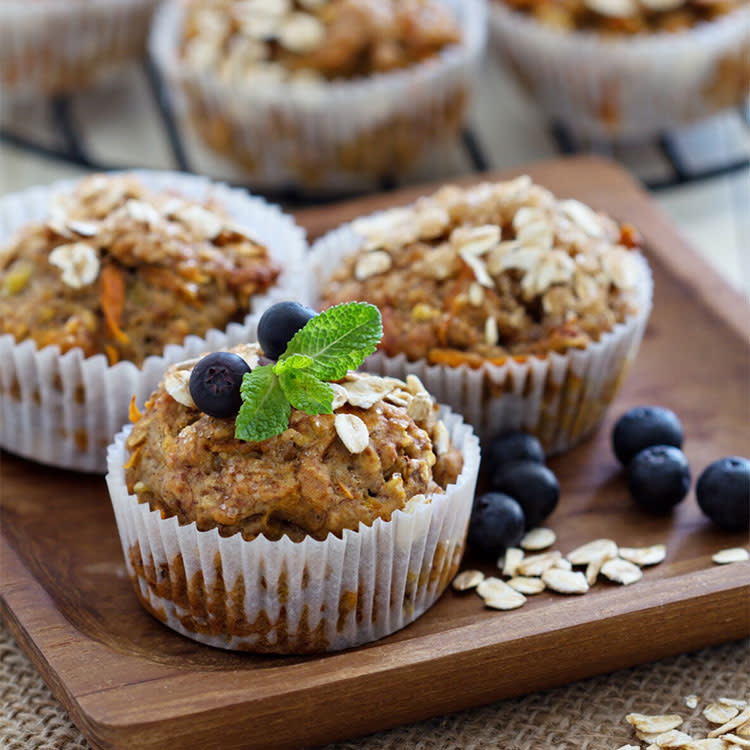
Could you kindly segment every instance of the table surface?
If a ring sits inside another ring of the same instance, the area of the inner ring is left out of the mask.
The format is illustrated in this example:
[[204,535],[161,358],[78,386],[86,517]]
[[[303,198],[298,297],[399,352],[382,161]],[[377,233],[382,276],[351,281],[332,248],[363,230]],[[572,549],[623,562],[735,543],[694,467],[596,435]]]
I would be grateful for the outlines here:
[[[685,731],[703,732],[707,727],[699,712],[706,701],[722,696],[747,697],[750,690],[750,641],[742,641],[579,682],[564,687],[402,727],[333,746],[329,750],[374,750],[409,747],[437,750],[480,748],[571,750],[613,750],[635,739],[623,718],[629,711],[681,713],[686,719]],[[694,245],[731,285],[750,297],[750,170],[657,192],[654,197]],[[137,68],[126,74],[119,91],[110,86],[74,98],[74,115],[85,131],[87,146],[104,160],[171,169],[173,165],[144,78]],[[0,621],[0,746],[13,750],[48,748],[76,750],[89,747]],[[472,128],[493,167],[510,166],[555,155],[558,149],[532,102],[528,101],[491,54],[484,64],[471,116]],[[83,170],[0,143],[0,194],[36,184],[83,174]],[[680,132],[676,138],[684,155],[699,162],[709,153],[712,159],[739,146],[750,154],[750,132],[732,115]],[[410,173],[407,182],[447,179],[473,170],[465,152],[458,146]],[[652,147],[640,147],[614,153],[640,174],[658,176],[663,167]],[[226,164],[213,159],[189,140],[198,168],[215,177],[236,177]],[[37,120],[25,111],[29,128],[49,136],[42,113]],[[701,702],[696,710],[685,707],[684,698],[691,693],[700,696]],[[0,123],[9,116],[0,103]]]

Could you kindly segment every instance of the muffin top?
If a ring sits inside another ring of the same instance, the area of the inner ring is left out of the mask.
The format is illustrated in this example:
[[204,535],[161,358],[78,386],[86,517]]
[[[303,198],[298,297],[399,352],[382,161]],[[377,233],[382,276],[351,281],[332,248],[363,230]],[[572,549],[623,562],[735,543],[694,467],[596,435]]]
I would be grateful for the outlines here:
[[161,354],[167,344],[181,344],[187,334],[202,335],[212,328],[224,329],[231,321],[242,321],[249,311],[250,297],[267,291],[281,271],[266,249],[214,205],[201,205],[172,193],[157,193],[145,188],[136,177],[96,175],[81,181],[71,193],[55,196],[47,222],[25,226],[7,246],[0,249],[0,334],[12,334],[18,342],[33,338],[39,347],[58,345],[62,353],[79,346],[87,357],[104,352],[112,363],[126,359],[140,365],[148,355]]
[[746,4],[748,0],[495,0],[535,18],[546,25],[562,30],[590,30],[606,34],[633,34],[655,32],[673,32],[683,30],[724,15]]
[[524,176],[508,182],[486,183],[465,189],[449,185],[405,208],[396,208],[354,222],[351,227],[360,238],[358,250],[347,257],[321,289],[321,306],[348,300],[366,300],[381,309],[384,332],[380,347],[389,357],[403,353],[411,360],[425,359],[436,364],[480,366],[487,360],[501,365],[509,355],[543,354],[585,347],[638,309],[643,260],[637,250],[636,232],[574,200],[557,200],[552,193]]
[[267,83],[287,79],[344,79],[401,69],[435,56],[444,48],[460,42],[461,34],[457,21],[447,7],[438,0],[188,0],[183,30],[182,57],[191,67],[214,72],[227,81]]
[[[410,376],[406,383],[393,378],[351,372],[331,386],[334,390],[333,413],[311,415],[292,407],[287,430],[262,441],[249,442],[235,438],[235,420],[210,417],[194,405],[187,384],[195,360],[172,366],[136,421],[126,444],[130,456],[125,468],[128,490],[165,517],[176,516],[181,524],[196,522],[199,531],[217,528],[225,537],[239,532],[248,541],[262,534],[273,541],[285,535],[298,542],[307,536],[322,540],[330,533],[340,536],[344,529],[357,530],[360,523],[370,526],[378,517],[388,521],[395,509],[408,509],[454,482],[462,469],[461,453],[452,445],[446,425],[438,417],[436,404],[416,377]],[[254,370],[263,359],[258,345],[248,344],[232,349]]]

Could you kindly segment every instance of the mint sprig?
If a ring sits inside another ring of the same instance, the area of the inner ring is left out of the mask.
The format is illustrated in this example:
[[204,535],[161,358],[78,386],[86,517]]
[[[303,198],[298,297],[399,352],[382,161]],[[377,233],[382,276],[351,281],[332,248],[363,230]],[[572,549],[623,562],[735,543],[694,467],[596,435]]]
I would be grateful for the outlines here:
[[259,441],[278,435],[287,429],[292,407],[311,415],[332,413],[334,392],[328,382],[340,379],[350,370],[355,369],[374,351],[382,336],[382,322],[379,310],[372,304],[354,302],[342,304],[329,308],[307,322],[292,338],[276,364],[261,366],[244,375],[241,388],[242,405],[236,419],[235,437],[248,441]]

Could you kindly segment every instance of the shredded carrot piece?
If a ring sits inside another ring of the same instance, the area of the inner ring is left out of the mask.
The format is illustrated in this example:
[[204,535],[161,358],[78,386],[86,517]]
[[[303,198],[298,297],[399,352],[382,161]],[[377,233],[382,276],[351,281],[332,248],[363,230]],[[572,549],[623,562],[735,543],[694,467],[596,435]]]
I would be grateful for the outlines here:
[[129,417],[130,421],[134,423],[138,421],[142,416],[142,414],[138,408],[136,404],[136,397],[137,396],[133,395],[129,407]]
[[428,359],[431,364],[440,364],[450,366],[468,365],[470,367],[475,369],[481,367],[484,360],[481,356],[473,353],[465,352],[454,349],[446,349],[432,348],[428,354]]
[[143,447],[143,443],[142,443],[136,447],[131,454],[127,461],[123,466],[124,469],[128,469],[132,467],[137,459]]
[[101,282],[100,303],[109,332],[118,341],[125,344],[129,343],[129,337],[120,329],[125,297],[125,278],[122,270],[113,265],[105,265],[101,270],[100,276]]
[[116,364],[119,360],[119,356],[115,348],[111,345],[105,344],[104,347],[110,365]]

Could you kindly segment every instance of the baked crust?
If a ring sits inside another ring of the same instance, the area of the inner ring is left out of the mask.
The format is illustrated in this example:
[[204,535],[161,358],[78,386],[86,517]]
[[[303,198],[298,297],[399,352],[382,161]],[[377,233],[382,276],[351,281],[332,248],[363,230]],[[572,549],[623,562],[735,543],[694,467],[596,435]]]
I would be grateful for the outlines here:
[[249,311],[250,297],[266,292],[281,271],[266,249],[228,219],[217,206],[202,206],[174,195],[149,191],[134,177],[97,175],[82,181],[70,195],[63,195],[52,204],[49,221],[26,226],[0,253],[0,333],[10,333],[19,342],[32,338],[40,348],[57,344],[62,353],[79,346],[87,356],[105,352],[111,363],[126,359],[140,365],[147,356],[161,354],[168,343],[181,344],[187,334],[204,335],[210,328],[224,329],[231,321],[242,321]]
[[[461,454],[449,441],[433,400],[427,397],[418,381],[407,384],[391,378],[352,373],[337,384],[334,414],[308,415],[293,408],[288,430],[262,442],[246,442],[234,438],[234,419],[215,419],[180,401],[191,401],[181,387],[190,364],[172,367],[138,419],[126,444],[131,456],[125,471],[128,490],[166,517],[176,516],[182,525],[195,522],[199,530],[217,529],[225,537],[239,532],[248,541],[262,534],[273,541],[286,534],[295,542],[307,536],[323,540],[331,533],[340,536],[345,529],[357,530],[361,522],[369,526],[378,518],[389,520],[394,510],[405,508],[409,502],[429,502],[428,494],[440,492],[456,479],[462,468]],[[357,453],[348,448],[337,419],[342,415],[353,415],[365,424],[369,437],[366,447]],[[233,348],[253,366],[257,364],[259,351],[255,344]]]

